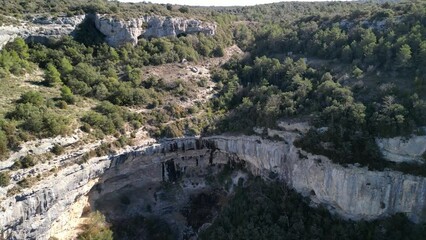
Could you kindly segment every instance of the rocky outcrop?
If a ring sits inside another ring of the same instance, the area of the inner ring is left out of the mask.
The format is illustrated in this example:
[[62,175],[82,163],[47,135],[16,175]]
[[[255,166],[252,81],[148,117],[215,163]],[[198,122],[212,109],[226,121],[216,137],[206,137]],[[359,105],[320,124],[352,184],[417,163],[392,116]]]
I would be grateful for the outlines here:
[[[90,195],[92,201],[125,188],[131,184],[145,184],[151,182],[174,181],[176,173],[181,176],[197,174],[208,166],[224,163],[230,159],[237,161],[245,161],[249,169],[254,173],[265,177],[276,176],[288,185],[317,203],[325,204],[328,208],[344,217],[354,219],[372,219],[397,213],[406,213],[409,218],[417,222],[423,220],[426,203],[426,178],[389,171],[379,172],[353,166],[344,167],[333,163],[325,157],[309,154],[295,147],[292,142],[300,135],[295,132],[270,131],[270,135],[278,135],[284,141],[272,141],[256,136],[216,136],[199,139],[195,138],[173,139],[149,146],[137,148],[114,157],[95,158],[81,165],[72,165],[60,171],[20,194],[8,197],[4,196],[1,201],[0,228],[7,239],[45,239],[49,237],[48,228],[58,219],[63,219],[60,215],[80,197],[88,193],[93,184],[93,179],[99,178],[99,183],[94,186]],[[189,169],[199,169],[191,173]]]
[[188,19],[177,17],[147,16],[128,20],[119,20],[106,15],[101,15],[97,14],[95,18],[95,24],[97,29],[106,36],[106,40],[108,44],[115,47],[128,43],[135,45],[140,37],[148,38],[153,37],[178,36],[184,34],[203,33],[207,35],[215,35],[216,25],[211,23],[205,23],[199,20],[193,19]]
[[[91,189],[97,178],[103,175],[107,169],[117,170],[120,165],[133,159],[140,159],[146,157],[154,162],[149,164],[159,164],[157,155],[176,151],[184,146],[188,149],[195,145],[195,138],[189,138],[173,141],[169,141],[162,144],[132,148],[117,156],[108,156],[91,159],[85,163],[65,165],[55,173],[41,180],[30,188],[26,188],[20,193],[8,197],[6,188],[0,188],[0,238],[11,239],[49,239],[51,232],[49,230],[54,223],[64,218],[62,215],[67,213],[67,209],[81,197],[87,194]],[[60,222],[56,225],[63,225],[67,223]],[[78,162],[78,156],[76,158],[74,162]],[[133,182],[139,179],[132,179]],[[144,166],[140,163],[140,167]],[[148,156],[153,156],[152,159]],[[161,163],[159,167],[161,170]]]
[[11,41],[17,37],[22,37],[22,38],[34,41],[41,42],[45,41],[49,38],[58,38],[62,36],[70,35],[76,28],[85,18],[85,15],[76,15],[78,16],[66,17],[35,17],[29,21],[21,21],[20,25],[12,26],[0,26],[0,50],[7,42]]
[[8,197],[2,194],[0,205],[0,227],[2,236],[6,239],[48,239],[47,233],[53,222],[57,220],[61,215],[70,206],[81,196],[87,193],[94,184],[89,184],[108,168],[110,161],[104,158],[90,160],[88,163],[80,165],[73,165],[64,169],[53,175],[52,175],[41,181],[37,185],[25,190],[21,193],[13,196]]
[[353,166],[345,167],[335,164],[325,157],[310,154],[296,148],[292,143],[291,138],[286,139],[288,144],[281,142],[273,142],[255,137],[215,137],[210,139],[218,150],[231,154],[235,154],[250,164],[253,172],[267,176],[270,172],[274,172],[291,187],[300,193],[310,197],[314,201],[324,204],[342,216],[353,219],[372,219],[397,213],[406,213],[409,218],[415,221],[421,220],[426,209],[426,178],[408,175],[398,172],[387,171],[379,172]]
[[198,33],[203,33],[210,36],[215,34],[216,25],[212,23],[207,23],[194,19],[189,19],[178,17],[148,16],[127,20],[119,20],[108,15],[103,15],[97,14],[95,15],[81,15],[69,17],[35,17],[29,21],[21,21],[19,25],[5,26],[0,26],[0,49],[8,42],[18,37],[38,42],[45,42],[50,38],[56,38],[72,34],[76,27],[84,21],[86,17],[93,18],[96,27],[106,38],[106,42],[111,46],[116,47],[128,43],[135,45],[140,37],[149,38],[154,37],[175,36]]
[[423,164],[426,160],[423,156],[426,156],[426,136],[412,136],[409,138],[400,137],[388,138],[376,139],[376,142],[384,157],[386,159],[390,161],[399,163],[404,162],[415,162]]

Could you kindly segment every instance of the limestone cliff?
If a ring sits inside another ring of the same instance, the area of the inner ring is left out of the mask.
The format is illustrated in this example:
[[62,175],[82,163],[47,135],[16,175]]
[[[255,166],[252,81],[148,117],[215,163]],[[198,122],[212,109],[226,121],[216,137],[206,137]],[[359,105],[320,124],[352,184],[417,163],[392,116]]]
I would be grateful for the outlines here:
[[1,196],[0,228],[7,239],[46,239],[54,233],[48,231],[57,219],[65,219],[59,215],[81,196],[86,195],[93,184],[93,179],[99,178],[99,183],[94,186],[89,197],[92,201],[124,188],[130,184],[141,184],[158,181],[174,181],[174,175],[177,171],[182,176],[190,174],[188,169],[197,169],[202,170],[211,165],[222,164],[230,159],[237,161],[245,161],[252,172],[267,177],[272,172],[292,188],[309,197],[315,202],[325,204],[331,210],[345,217],[355,219],[372,219],[400,212],[406,213],[413,221],[420,221],[423,217],[426,204],[426,178],[407,175],[397,172],[387,171],[379,172],[353,166],[345,167],[333,163],[325,157],[308,154],[293,145],[294,139],[298,137],[298,133],[273,131],[273,134],[282,137],[284,141],[274,141],[263,139],[257,136],[214,136],[201,139],[193,138],[173,139],[149,146],[134,149],[115,157],[95,158],[81,165],[75,164],[65,168],[22,193],[12,196]]
[[231,154],[235,154],[249,163],[254,172],[263,173],[275,172],[291,187],[315,201],[325,204],[342,216],[353,219],[372,219],[401,212],[407,214],[413,221],[420,221],[426,208],[426,178],[407,175],[397,172],[387,171],[379,172],[353,166],[345,167],[335,164],[325,157],[306,153],[291,144],[291,139],[287,140],[288,144],[281,142],[273,142],[252,137],[215,137],[210,139],[218,150]]
[[73,165],[41,181],[36,185],[14,196],[10,196],[0,195],[0,235],[6,239],[48,239],[47,234],[53,223],[81,196],[85,194],[92,188],[93,184],[92,179],[96,179],[109,165],[110,161],[104,158],[90,160],[88,163],[81,165]]
[[413,162],[424,163],[426,159],[423,159],[424,154],[426,154],[426,136],[413,136],[406,138],[402,137],[386,138],[376,139],[376,142],[384,157],[387,160],[399,163],[402,162]]
[[58,38],[62,36],[70,35],[76,28],[85,18],[85,15],[76,15],[78,16],[66,17],[34,17],[28,21],[20,21],[20,24],[16,25],[4,26],[0,26],[0,50],[7,42],[11,41],[17,37],[21,37],[25,39],[31,39],[37,41],[43,41],[49,38]]
[[138,38],[142,37],[147,38],[154,37],[175,36],[198,33],[203,33],[210,36],[215,34],[216,24],[203,22],[195,19],[189,19],[178,17],[148,16],[127,20],[119,20],[108,15],[103,15],[97,14],[94,16],[90,15],[81,15],[69,17],[34,17],[28,21],[21,20],[19,24],[4,26],[0,26],[0,50],[7,42],[11,41],[17,37],[42,42],[50,38],[56,38],[72,34],[79,24],[83,22],[86,17],[93,18],[97,29],[106,36],[106,40],[109,45],[116,47],[126,43],[137,44]]
[[109,45],[116,47],[126,43],[137,44],[138,38],[142,37],[147,38],[153,37],[176,36],[183,34],[203,33],[207,35],[215,35],[216,25],[211,23],[207,23],[194,19],[188,19],[177,17],[147,16],[128,20],[118,20],[107,15],[101,15],[97,14],[95,18],[95,24],[97,29],[106,36],[106,40]]

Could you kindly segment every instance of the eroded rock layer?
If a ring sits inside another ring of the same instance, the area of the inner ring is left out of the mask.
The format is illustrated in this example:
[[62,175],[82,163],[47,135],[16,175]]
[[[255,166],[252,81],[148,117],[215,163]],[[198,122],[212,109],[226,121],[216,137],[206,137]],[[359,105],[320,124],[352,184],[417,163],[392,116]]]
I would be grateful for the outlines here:
[[412,136],[408,138],[401,137],[387,138],[380,138],[375,140],[384,157],[387,160],[399,163],[404,162],[416,162],[422,164],[426,161],[426,136]]
[[221,164],[231,159],[244,160],[251,172],[267,177],[274,175],[299,192],[311,198],[314,202],[326,204],[330,209],[344,217],[355,219],[372,219],[400,212],[405,213],[414,221],[421,221],[426,204],[426,178],[408,175],[397,172],[387,171],[379,172],[353,166],[345,167],[333,163],[326,157],[308,154],[292,145],[298,133],[280,132],[283,141],[273,141],[254,136],[215,136],[201,139],[195,138],[174,139],[150,146],[138,148],[118,156],[93,159],[81,165],[73,165],[60,171],[56,175],[40,181],[38,185],[17,195],[7,197],[1,201],[0,227],[3,231],[3,236],[9,239],[46,239],[53,234],[48,229],[72,203],[82,196],[88,193],[92,180],[100,177],[99,184],[95,185],[90,195],[91,201],[124,189],[127,185],[148,182],[174,181],[174,174],[192,174],[186,169],[197,169],[201,171],[212,164]]
[[33,41],[39,42],[43,42],[50,38],[57,38],[68,35],[72,34],[79,24],[81,24],[86,17],[85,15],[76,15],[78,16],[66,17],[58,17],[54,18],[50,17],[35,17],[28,21],[22,21],[18,24],[7,26],[0,26],[0,49],[6,44],[10,41],[13,41],[17,37],[21,37]]
[[57,38],[68,35],[72,35],[76,29],[86,18],[90,21],[94,21],[96,27],[105,37],[106,42],[111,46],[117,47],[127,43],[136,44],[141,37],[148,38],[154,37],[177,36],[189,34],[202,33],[209,36],[214,35],[216,30],[216,24],[204,22],[196,19],[189,19],[177,17],[147,16],[126,20],[120,20],[108,15],[95,14],[95,15],[88,14],[69,17],[35,17],[29,21],[21,21],[17,24],[6,26],[0,26],[0,50],[7,42],[11,41],[17,37],[21,37],[36,42],[45,42],[50,38]]
[[109,16],[96,14],[95,23],[97,29],[106,36],[106,40],[109,45],[116,47],[126,43],[137,44],[138,38],[142,37],[146,38],[155,37],[175,36],[198,33],[203,33],[210,36],[215,34],[216,25],[211,23],[207,23],[194,19],[188,19],[177,17],[147,16],[128,20],[118,20]]

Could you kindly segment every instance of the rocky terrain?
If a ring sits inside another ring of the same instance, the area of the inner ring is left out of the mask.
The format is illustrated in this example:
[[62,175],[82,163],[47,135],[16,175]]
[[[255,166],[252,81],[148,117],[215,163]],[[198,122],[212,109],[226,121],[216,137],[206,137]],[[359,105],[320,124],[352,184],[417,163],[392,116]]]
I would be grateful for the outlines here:
[[424,164],[425,160],[422,155],[426,152],[426,136],[412,136],[410,137],[398,137],[381,139],[377,139],[376,142],[385,158],[387,160],[399,163],[402,162],[412,162]]
[[176,36],[184,34],[203,33],[209,36],[215,34],[216,25],[212,23],[205,23],[199,20],[157,16],[147,16],[140,18],[128,20],[118,20],[105,15],[101,15],[97,14],[95,18],[95,24],[97,29],[106,36],[106,40],[110,46],[119,46],[128,43],[135,45],[140,37],[149,38],[153,37]]
[[[375,236],[384,233],[387,221],[416,226],[401,231],[410,232],[426,220],[426,127],[426,101],[424,97],[426,69],[420,60],[426,55],[426,44],[420,33],[426,28],[419,14],[409,15],[412,9],[423,9],[426,5],[415,8],[380,6],[365,9],[323,8],[341,14],[335,16],[321,10],[310,14],[306,7],[303,16],[291,17],[288,9],[283,12],[274,6],[250,10],[188,8],[174,5],[128,4],[123,9],[117,1],[96,1],[78,6],[67,0],[68,7],[45,4],[45,14],[41,16],[36,7],[31,11],[22,3],[1,8],[0,49],[6,45],[0,56],[0,77],[2,81],[0,110],[0,239],[74,239],[86,230],[91,214],[99,214],[111,238],[120,239],[120,231],[128,231],[125,225],[135,219],[143,222],[136,237],[148,240],[147,220],[168,226],[179,239],[196,239],[203,230],[215,225],[237,194],[253,180],[287,186],[306,206],[306,210],[289,211],[293,216],[302,212],[316,217],[314,210],[334,214],[333,219],[347,223],[349,235],[356,231]],[[311,238],[319,239],[314,230],[326,234],[329,226],[296,219],[290,225],[286,214],[289,237],[312,230]],[[53,43],[66,35],[74,36],[56,44],[34,45],[27,42]],[[280,239],[277,228],[266,232],[260,226],[256,231],[266,233],[273,232]],[[255,204],[248,204],[249,208],[257,216]],[[358,231],[357,224],[366,226],[366,231]],[[341,219],[368,220],[354,223]],[[250,228],[239,225],[234,232]]]
[[11,41],[17,37],[21,37],[30,41],[43,42],[47,41],[50,37],[57,38],[63,36],[72,34],[78,25],[81,24],[86,17],[85,15],[78,15],[71,17],[60,17],[56,18],[48,17],[35,17],[28,21],[20,20],[20,24],[16,25],[6,25],[0,26],[0,50],[7,42]]
[[196,19],[188,19],[177,17],[149,16],[127,20],[119,20],[111,16],[98,14],[94,15],[89,14],[87,15],[81,15],[70,17],[34,17],[28,21],[20,20],[18,25],[6,25],[0,26],[0,49],[8,42],[13,40],[18,36],[31,41],[40,42],[45,42],[49,37],[57,38],[66,35],[70,35],[87,17],[93,20],[97,29],[106,36],[106,42],[110,45],[116,47],[126,43],[137,44],[139,38],[143,37],[145,38],[171,36],[177,36],[185,34],[203,33],[210,36],[215,34],[216,26],[214,23],[206,23]]
[[[129,189],[147,189],[152,184],[151,192],[161,182],[175,182],[179,179],[188,179],[183,181],[185,191],[191,192],[205,188],[206,184],[202,181],[203,173],[208,166],[222,165],[229,161],[244,161],[251,172],[269,178],[274,175],[299,192],[311,198],[314,203],[324,204],[332,211],[346,218],[357,219],[372,219],[401,212],[406,213],[409,218],[417,222],[421,220],[423,211],[426,205],[424,197],[426,190],[426,178],[418,177],[390,171],[377,172],[351,165],[346,167],[331,163],[326,157],[309,154],[295,147],[293,143],[303,129],[287,125],[289,130],[269,130],[269,136],[278,136],[283,141],[274,141],[255,136],[216,136],[201,138],[190,138],[172,139],[151,145],[132,148],[118,155],[93,158],[85,163],[71,165],[46,178],[33,187],[13,196],[2,196],[1,206],[4,210],[0,216],[0,225],[3,230],[3,237],[10,239],[46,239],[57,234],[49,230],[52,225],[65,224],[55,220],[62,219],[59,213],[64,213],[73,203],[90,192],[88,200],[94,210],[103,210],[109,218],[120,218],[115,209],[107,208],[102,203],[102,199],[117,199],[123,191],[129,194]],[[155,201],[149,193],[145,198],[138,200],[125,211],[119,211],[121,216],[132,213],[146,207],[147,203],[153,204],[152,211],[163,212],[168,202]],[[129,198],[130,203],[136,198]]]

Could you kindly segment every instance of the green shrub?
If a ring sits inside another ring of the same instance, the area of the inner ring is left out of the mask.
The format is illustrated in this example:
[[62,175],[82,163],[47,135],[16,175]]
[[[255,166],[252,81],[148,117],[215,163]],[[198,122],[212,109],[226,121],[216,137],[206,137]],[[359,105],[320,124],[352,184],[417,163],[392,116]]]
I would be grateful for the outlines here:
[[7,156],[9,151],[8,146],[8,139],[5,132],[1,130],[0,131],[0,160]]
[[118,138],[117,143],[117,147],[124,147],[128,145],[129,145],[130,141],[127,137],[123,136],[122,136]]
[[80,128],[83,132],[90,133],[91,129],[91,126],[87,123],[83,122],[81,127]]
[[52,147],[51,152],[54,153],[56,155],[60,155],[64,153],[65,150],[64,147],[58,144],[56,144]]
[[28,156],[23,157],[15,162],[12,166],[11,169],[15,170],[19,169],[23,169],[31,167],[36,165],[36,161],[34,157],[30,155],[26,155]]
[[52,63],[48,63],[47,67],[45,71],[45,80],[48,86],[55,86],[61,83],[60,73]]
[[105,134],[111,134],[115,132],[116,128],[113,121],[109,118],[108,117],[97,112],[91,111],[85,115],[81,120],[86,123],[93,127],[101,129]]
[[19,161],[21,164],[21,168],[28,168],[36,165],[36,161],[33,156],[29,155],[28,155],[24,157],[19,160]]
[[57,102],[56,105],[58,108],[63,109],[67,109],[68,106],[66,101],[62,100],[61,100]]
[[0,172],[0,187],[5,187],[9,185],[10,181],[10,176],[8,172]]
[[39,107],[44,105],[45,104],[45,100],[41,93],[34,91],[30,91],[21,95],[20,99],[18,101],[19,103],[23,103],[24,104],[29,103],[35,106]]
[[87,221],[86,222],[83,227],[83,232],[79,233],[77,239],[82,240],[113,240],[113,232],[109,229],[109,225],[106,221],[105,217],[99,212],[95,212],[90,214]]
[[61,97],[66,103],[70,104],[74,104],[76,100],[76,99],[72,92],[70,88],[66,86],[63,86],[61,89]]
[[171,138],[182,137],[184,134],[182,130],[178,128],[179,127],[174,124],[169,124],[163,128],[161,135],[164,137]]
[[69,120],[67,117],[57,114],[49,113],[51,114],[46,114],[43,119],[43,127],[44,131],[45,131],[43,135],[49,137],[51,137],[59,135],[66,135],[70,132]]

